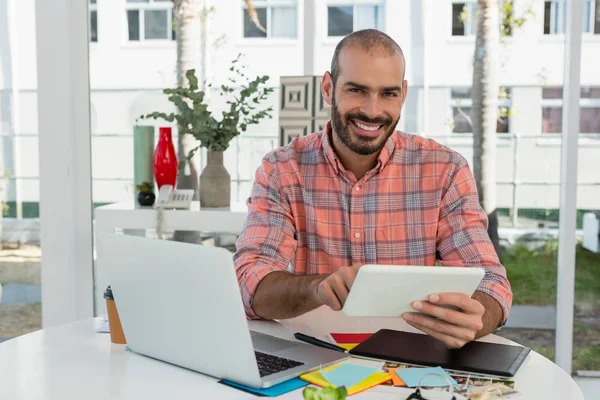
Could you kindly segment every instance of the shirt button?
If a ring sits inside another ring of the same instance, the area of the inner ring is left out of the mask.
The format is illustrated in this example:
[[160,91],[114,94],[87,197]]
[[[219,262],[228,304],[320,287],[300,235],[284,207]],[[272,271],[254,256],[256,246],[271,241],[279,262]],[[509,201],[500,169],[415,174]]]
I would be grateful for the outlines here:
[[362,237],[361,236],[361,234],[357,232],[356,234],[355,232],[355,237],[358,238]]
[[357,186],[355,186],[355,190],[358,191],[360,190],[360,188],[357,184]]

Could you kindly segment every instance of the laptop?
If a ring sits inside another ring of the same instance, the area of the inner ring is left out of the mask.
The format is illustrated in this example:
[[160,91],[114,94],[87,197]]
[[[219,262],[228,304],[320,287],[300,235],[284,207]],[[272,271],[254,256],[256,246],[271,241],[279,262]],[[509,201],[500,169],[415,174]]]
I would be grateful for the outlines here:
[[96,238],[98,253],[102,254],[127,342],[131,351],[218,378],[255,388],[265,388],[303,374],[341,361],[349,357],[344,353],[298,342],[285,340],[249,330],[231,253],[221,248],[110,233],[98,233]]

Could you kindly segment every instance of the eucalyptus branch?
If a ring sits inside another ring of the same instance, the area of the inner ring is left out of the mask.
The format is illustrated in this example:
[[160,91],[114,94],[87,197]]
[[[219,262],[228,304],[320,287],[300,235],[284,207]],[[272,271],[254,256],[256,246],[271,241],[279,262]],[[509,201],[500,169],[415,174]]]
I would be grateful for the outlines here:
[[257,124],[264,118],[271,117],[272,107],[262,110],[257,110],[257,105],[268,98],[269,94],[273,92],[274,88],[264,87],[269,78],[268,76],[259,76],[236,89],[240,78],[246,80],[245,75],[241,72],[244,67],[235,65],[240,61],[241,53],[232,63],[230,71],[235,72],[236,76],[227,80],[235,86],[223,84],[219,88],[220,95],[228,97],[226,103],[229,107],[221,113],[221,120],[216,120],[214,113],[209,109],[204,91],[199,89],[198,80],[193,69],[186,72],[186,78],[189,84],[185,87],[169,88],[163,90],[164,94],[168,95],[168,100],[174,104],[177,110],[175,113],[168,114],[160,112],[154,112],[140,118],[162,119],[169,122],[176,121],[180,135],[191,134],[199,143],[197,147],[189,152],[187,158],[191,158],[198,149],[202,147],[206,148],[210,151],[226,151],[232,139],[247,129],[249,125]]

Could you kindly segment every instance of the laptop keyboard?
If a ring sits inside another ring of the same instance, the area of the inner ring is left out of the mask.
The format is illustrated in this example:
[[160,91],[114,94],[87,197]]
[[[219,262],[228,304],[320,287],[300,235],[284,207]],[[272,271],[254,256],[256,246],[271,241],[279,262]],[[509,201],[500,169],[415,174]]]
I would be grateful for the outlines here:
[[259,369],[260,376],[262,377],[276,373],[299,366],[304,364],[304,363],[284,358],[255,351],[256,358]]

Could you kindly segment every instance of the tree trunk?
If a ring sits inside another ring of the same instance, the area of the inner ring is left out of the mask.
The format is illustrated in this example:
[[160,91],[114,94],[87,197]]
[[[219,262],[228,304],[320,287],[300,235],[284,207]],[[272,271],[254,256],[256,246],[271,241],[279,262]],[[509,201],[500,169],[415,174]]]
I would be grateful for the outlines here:
[[498,111],[499,83],[498,79],[499,71],[499,9],[498,0],[478,0],[477,13],[477,27],[472,90],[472,117],[474,140],[473,169],[479,195],[480,204],[488,216],[489,222],[488,233],[496,251],[500,257],[500,249],[498,231],[498,220],[496,208],[496,142]]
[[[200,64],[201,16],[202,12],[203,0],[174,0],[174,4],[173,13],[176,26],[177,60],[176,64],[177,84],[180,88],[187,86],[186,72],[191,69],[199,70]],[[198,197],[199,159],[198,152],[189,162],[180,163],[177,187],[185,189],[192,189],[196,190],[195,199],[199,198]],[[191,135],[180,135],[178,142],[178,160],[184,161],[189,151],[196,146],[196,141]]]
[[[177,59],[176,64],[177,84],[180,88],[187,86],[186,71],[193,69],[199,70],[200,64],[200,45],[202,8],[204,0],[173,0],[173,15],[176,28]],[[187,134],[179,136],[177,149],[179,165],[177,188],[195,190],[194,200],[199,200],[199,171],[200,167],[198,151],[189,162],[185,160],[188,154],[197,144],[195,138]],[[181,242],[201,243],[201,234],[196,231],[175,231],[173,240]]]

